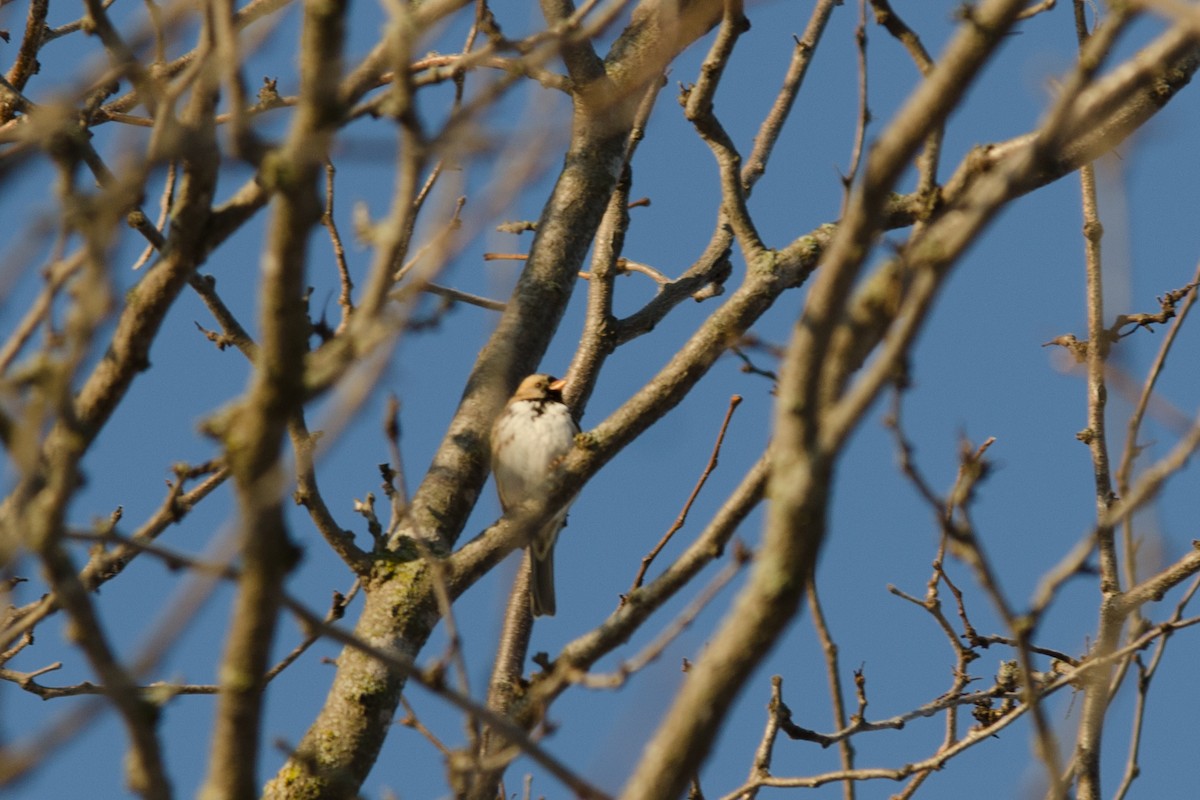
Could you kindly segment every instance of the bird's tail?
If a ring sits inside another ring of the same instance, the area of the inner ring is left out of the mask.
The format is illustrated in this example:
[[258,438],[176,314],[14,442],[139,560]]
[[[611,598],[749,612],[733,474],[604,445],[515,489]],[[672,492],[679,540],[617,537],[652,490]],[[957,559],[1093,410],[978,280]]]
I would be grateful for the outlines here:
[[530,589],[531,610],[534,616],[553,616],[556,611],[556,601],[554,581],[553,538],[549,547],[538,548],[536,543],[530,547],[531,580]]

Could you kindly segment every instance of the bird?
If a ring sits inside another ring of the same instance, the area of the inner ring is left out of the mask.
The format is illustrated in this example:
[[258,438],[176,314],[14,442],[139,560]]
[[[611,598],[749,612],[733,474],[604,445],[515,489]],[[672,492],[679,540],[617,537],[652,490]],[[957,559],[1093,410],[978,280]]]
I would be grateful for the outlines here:
[[[491,434],[491,454],[492,468],[502,509],[507,513],[527,499],[540,493],[556,472],[564,456],[571,448],[579,428],[561,393],[567,382],[549,375],[537,373],[523,379],[494,423]],[[553,565],[553,551],[557,537],[566,520],[567,511],[565,507],[530,536],[528,547],[531,567],[530,603],[533,616],[553,616],[556,611]]]

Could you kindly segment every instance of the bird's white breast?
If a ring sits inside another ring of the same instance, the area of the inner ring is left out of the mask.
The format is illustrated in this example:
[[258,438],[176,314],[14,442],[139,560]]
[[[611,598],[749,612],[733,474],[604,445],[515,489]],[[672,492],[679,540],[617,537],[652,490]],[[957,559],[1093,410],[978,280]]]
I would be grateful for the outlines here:
[[511,505],[518,503],[538,490],[546,481],[553,465],[570,449],[578,429],[567,407],[561,404],[536,401],[519,401],[511,405],[497,422],[493,435],[493,445],[497,454],[494,473],[505,503]]

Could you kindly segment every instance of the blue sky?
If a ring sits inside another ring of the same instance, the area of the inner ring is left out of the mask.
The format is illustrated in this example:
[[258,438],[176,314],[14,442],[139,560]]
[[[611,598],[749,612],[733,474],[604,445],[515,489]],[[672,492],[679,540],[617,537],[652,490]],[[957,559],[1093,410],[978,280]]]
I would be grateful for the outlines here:
[[[1091,528],[1095,508],[1088,451],[1074,436],[1085,424],[1085,382],[1042,343],[1065,332],[1086,336],[1079,180],[1072,176],[1011,205],[959,264],[914,352],[904,418],[920,467],[937,490],[953,482],[959,439],[997,438],[989,453],[997,467],[979,492],[976,526],[1012,603],[1022,608],[1042,575]],[[632,581],[641,557],[671,524],[705,463],[730,395],[742,395],[717,470],[661,563],[679,553],[763,450],[771,425],[770,384],[729,355],[718,364],[686,401],[611,463],[577,500],[558,549],[559,616],[539,622],[531,650],[551,653],[603,620]],[[896,450],[877,409],[859,430],[839,467],[828,542],[817,579],[840,648],[844,687],[852,694],[851,669],[865,669],[872,720],[900,713],[935,698],[949,686],[953,656],[928,614],[887,593],[889,583],[920,596],[930,571],[938,530],[927,508],[896,468]],[[173,462],[201,462],[217,452],[196,426],[244,390],[248,369],[239,353],[215,349],[194,326],[216,327],[197,297],[186,293],[171,312],[145,372],[84,464],[89,483],[71,508],[71,521],[82,527],[122,506],[129,531],[161,503]],[[1190,88],[1099,167],[1108,314],[1157,310],[1155,296],[1189,283],[1197,258],[1195,137],[1200,111]],[[445,430],[476,354],[496,321],[495,312],[459,305],[435,329],[404,337],[352,425],[329,428],[334,397],[311,409],[309,427],[330,430],[319,468],[323,494],[342,525],[366,536],[351,502],[379,489],[378,465],[389,457],[380,424],[389,391],[400,397],[408,484],[415,486]],[[519,266],[481,259],[484,252],[524,252],[530,240],[492,231],[503,220],[536,218],[560,163],[568,112],[564,98],[533,89],[508,96],[487,119],[502,136],[499,149],[449,175],[434,210],[465,192],[471,226],[439,282],[503,300]],[[855,7],[837,8],[767,175],[755,188],[749,207],[768,245],[779,246],[837,216],[856,115]],[[624,254],[672,276],[684,270],[707,243],[719,202],[713,159],[674,103],[675,85],[694,80],[707,40],[677,59],[634,164],[633,197],[650,197],[650,207],[634,209]],[[618,691],[574,689],[557,701],[550,715],[560,725],[546,747],[604,789],[617,792],[682,678],[681,660],[700,658],[708,632],[725,615],[744,574],[653,664]],[[949,123],[942,174],[947,176],[970,147],[1019,135],[1033,128],[1076,49],[1069,3],[1020,25]],[[707,796],[719,797],[744,779],[764,723],[770,675],[779,674],[798,725],[830,731],[825,673],[806,613],[744,691],[702,779]],[[1180,796],[1194,785],[1194,725],[1200,702],[1192,687],[1200,646],[1187,630],[1173,638],[1151,692],[1136,796]],[[751,3],[751,22],[716,98],[716,110],[743,153],[768,109],[811,3]],[[127,743],[115,715],[103,714],[11,797],[124,796],[118,768]],[[1041,785],[1027,725],[1021,723],[954,761],[925,785],[926,797],[1016,797]],[[363,121],[338,138],[338,219],[349,244],[355,203],[381,216],[393,191],[394,130],[387,122]],[[143,558],[96,599],[112,638],[136,649],[156,637],[165,611],[189,589],[185,577]],[[651,334],[619,350],[610,361],[581,424],[593,427],[659,369],[720,299],[682,306]],[[274,742],[297,743],[328,690],[337,648],[319,643],[271,685],[262,745],[264,781],[282,761]],[[447,797],[440,755],[412,730],[396,727],[363,791],[367,797]],[[517,562],[511,558],[456,605],[472,693],[484,692],[505,594]],[[220,585],[150,677],[212,683],[232,591]],[[214,700],[183,696],[166,708],[161,732],[179,796],[192,795],[203,775]],[[1192,546],[1197,478],[1193,469],[1178,476],[1160,502],[1139,518],[1148,567],[1175,560]],[[213,255],[203,271],[215,275],[225,300],[252,330],[264,214]],[[882,29],[871,25],[869,97],[876,135],[918,80],[914,66]],[[353,580],[297,509],[291,533],[306,553],[288,588],[318,609]],[[1050,612],[1037,643],[1079,655],[1095,633],[1096,582],[1077,578]],[[896,766],[931,755],[943,735],[941,717],[855,738],[859,766]],[[200,555],[229,533],[233,503],[225,486],[162,539],[167,546]],[[6,684],[0,687],[0,737],[11,743],[87,701],[43,701]],[[63,660],[44,682],[59,686],[91,677],[55,619],[12,667],[26,670]],[[542,177],[489,213],[489,184],[529,145],[528,120],[544,129]],[[1163,383],[1162,397],[1190,418],[1200,399],[1194,364],[1198,334],[1185,326]],[[298,18],[286,13],[245,71],[250,81],[278,75],[287,94]],[[18,174],[0,195],[6,220],[54,210],[43,164]],[[1106,734],[1105,787],[1113,790],[1124,763],[1134,694],[1126,689],[1116,700]],[[895,4],[936,54],[952,29],[954,2]],[[836,752],[782,739],[776,747],[775,774],[792,776],[835,769]],[[561,375],[579,338],[587,290],[581,283],[542,366]],[[452,746],[464,742],[464,721],[444,703],[413,688],[407,694],[425,724]],[[326,239],[317,231],[310,266],[314,305],[336,315],[336,281]],[[1113,366],[1139,385],[1162,335],[1139,332],[1117,346]],[[803,291],[786,294],[754,330],[765,341],[783,344],[803,301]],[[10,330],[37,284],[5,268],[0,324]],[[960,564],[951,565],[981,633],[1005,633]],[[350,56],[365,53],[383,19],[379,7],[355,4]],[[619,656],[628,658],[654,637],[717,570],[660,612]],[[1046,705],[1069,750],[1080,703],[1063,691]],[[553,780],[521,760],[508,772],[510,794],[533,769],[535,795],[568,796]],[[651,295],[649,281],[634,274],[618,281],[617,310],[632,310]],[[96,144],[112,155],[139,146],[140,131],[101,129]],[[115,281],[127,286],[139,243],[129,231],[114,256]],[[469,537],[499,517],[499,504],[488,486],[466,530]],[[1164,454],[1177,434],[1159,419],[1148,420],[1149,459]],[[1113,387],[1109,421],[1117,454],[1130,400]],[[1124,37],[1117,55],[1128,56],[1161,28],[1146,21]],[[985,682],[1008,653],[996,647],[972,666]],[[217,192],[223,199],[251,176],[232,164]],[[282,657],[301,635],[285,618],[276,648]],[[262,133],[277,136],[286,128],[286,111],[263,117]],[[47,97],[58,79],[47,51],[47,73],[30,94]],[[860,784],[861,798],[887,797],[898,784]],[[463,37],[455,26],[428,48],[452,51]],[[364,271],[371,253],[357,244],[348,250],[352,269]],[[753,547],[762,529],[757,513],[738,532]],[[446,95],[434,95],[420,107],[432,124]],[[41,592],[35,579],[18,590],[23,603]],[[523,20],[497,8],[511,35]],[[433,660],[445,646],[439,633],[425,652]],[[8,11],[3,24],[20,29],[19,11]],[[1161,619],[1179,591],[1149,613]],[[833,785],[809,796],[841,796]],[[36,575],[28,560],[16,572]]]

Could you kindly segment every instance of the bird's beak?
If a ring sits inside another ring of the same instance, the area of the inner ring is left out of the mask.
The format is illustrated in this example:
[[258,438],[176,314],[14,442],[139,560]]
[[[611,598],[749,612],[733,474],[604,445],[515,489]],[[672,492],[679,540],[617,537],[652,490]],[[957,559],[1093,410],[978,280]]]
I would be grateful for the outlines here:
[[550,391],[560,393],[564,390],[567,383],[565,379],[559,379],[550,383],[547,387]]

